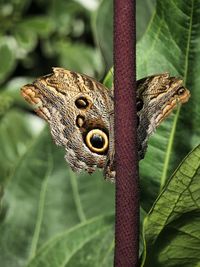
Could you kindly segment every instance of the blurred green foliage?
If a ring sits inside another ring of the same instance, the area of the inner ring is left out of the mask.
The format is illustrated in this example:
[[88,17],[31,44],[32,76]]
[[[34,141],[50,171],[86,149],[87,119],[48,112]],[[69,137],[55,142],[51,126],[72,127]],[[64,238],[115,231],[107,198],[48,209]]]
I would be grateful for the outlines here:
[[[48,74],[53,66],[58,66],[87,74],[101,81],[106,77],[105,82],[109,87],[112,83],[113,75],[112,70],[105,76],[113,64],[113,24],[113,11],[112,0],[49,0],[13,0],[0,2],[0,171],[0,265],[4,267],[46,266],[55,267],[61,266],[74,267],[112,266],[114,242],[113,234],[114,218],[114,186],[104,181],[99,170],[90,176],[86,173],[74,174],[69,168],[64,159],[64,151],[53,144],[49,131],[44,122],[34,114],[31,108],[20,96],[20,87],[38,76]],[[140,164],[141,186],[141,229],[144,221],[143,239],[141,236],[140,254],[142,259],[141,266],[165,266],[173,267],[182,266],[189,267],[198,265],[200,261],[199,220],[200,168],[199,164],[200,154],[198,147],[188,155],[173,175],[172,174],[185,156],[199,143],[200,128],[200,112],[198,99],[200,94],[199,66],[200,52],[199,42],[200,34],[200,0],[185,1],[173,0],[168,1],[156,0],[137,0],[137,78],[156,73],[168,71],[173,75],[181,76],[192,95],[190,102],[171,115],[159,128],[156,133],[150,140],[147,155]]]
[[[2,1],[0,4],[0,56],[1,60],[0,71],[0,83],[2,84],[16,76],[26,76],[33,77],[50,72],[52,66],[60,66],[77,71],[102,79],[106,72],[112,65],[112,28],[112,12],[108,17],[107,12],[112,9],[112,1],[89,0],[85,1],[65,0],[51,0],[47,2],[42,0],[12,0],[7,2]],[[138,16],[146,11],[147,15],[138,24],[138,39],[142,36],[154,6],[153,1],[145,1],[145,6],[138,2],[137,9]],[[102,10],[98,13],[98,5]],[[102,51],[103,55],[99,52]]]
[[93,76],[102,75],[102,62],[99,50],[95,47],[93,35],[90,24],[92,13],[89,9],[76,1],[70,0],[66,1],[58,0],[59,1],[52,0],[47,3],[44,1],[31,1],[29,0],[15,1],[14,0],[1,4],[0,19],[1,26],[0,35],[0,56],[1,60],[0,73],[0,82],[4,83],[11,73],[14,76],[24,75],[32,77],[49,72],[52,66],[61,66],[80,71],[85,72]]

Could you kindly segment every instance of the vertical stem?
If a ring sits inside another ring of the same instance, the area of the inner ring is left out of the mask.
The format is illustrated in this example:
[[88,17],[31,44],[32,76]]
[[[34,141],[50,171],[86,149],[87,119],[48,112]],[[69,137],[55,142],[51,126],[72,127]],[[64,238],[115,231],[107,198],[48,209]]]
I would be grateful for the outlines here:
[[115,252],[114,267],[134,267],[138,266],[139,236],[139,194],[138,175],[137,140],[137,125],[136,102],[136,94],[135,47],[136,38],[135,35],[135,0],[114,0],[114,85],[115,91],[114,95],[115,99],[115,142],[116,164],[116,217],[115,240]]

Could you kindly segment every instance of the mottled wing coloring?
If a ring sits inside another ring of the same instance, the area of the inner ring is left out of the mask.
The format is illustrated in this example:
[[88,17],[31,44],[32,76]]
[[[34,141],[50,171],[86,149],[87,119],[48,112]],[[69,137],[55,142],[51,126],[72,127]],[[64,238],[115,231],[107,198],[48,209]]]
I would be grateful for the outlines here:
[[[65,157],[74,171],[85,170],[91,174],[96,168],[103,168],[105,177],[111,180],[115,179],[114,156],[114,113],[113,90],[109,90],[102,84],[87,76],[61,68],[53,68],[53,73],[39,78],[31,84],[23,86],[21,90],[23,96],[30,104],[34,105],[36,113],[43,118],[49,123],[52,136],[56,144],[64,147],[66,152]],[[178,102],[183,103],[187,101],[189,97],[189,92],[183,85],[182,80],[174,77],[170,77],[168,73],[156,75],[137,81],[137,104],[138,126],[138,154],[140,159],[144,157],[147,145],[147,140],[150,135],[160,123],[174,108]]]

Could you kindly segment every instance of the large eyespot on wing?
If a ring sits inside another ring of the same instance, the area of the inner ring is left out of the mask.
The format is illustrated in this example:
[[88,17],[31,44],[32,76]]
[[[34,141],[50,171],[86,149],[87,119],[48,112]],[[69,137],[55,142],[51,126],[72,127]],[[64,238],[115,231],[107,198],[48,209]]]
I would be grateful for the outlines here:
[[108,150],[109,144],[109,140],[108,136],[105,132],[100,129],[92,129],[86,134],[85,138],[85,142],[88,148],[93,152],[99,154],[106,154],[106,153]]

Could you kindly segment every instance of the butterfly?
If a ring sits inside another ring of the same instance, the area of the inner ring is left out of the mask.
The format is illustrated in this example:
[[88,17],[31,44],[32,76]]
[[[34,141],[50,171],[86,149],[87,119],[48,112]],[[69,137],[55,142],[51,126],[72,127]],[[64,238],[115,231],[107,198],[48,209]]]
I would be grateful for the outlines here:
[[[74,171],[78,171],[85,170],[89,173],[94,172],[96,168],[104,168],[105,179],[114,180],[115,176],[115,156],[114,139],[114,90],[106,87],[92,78],[85,75],[61,68],[56,67],[51,74],[38,78],[31,84],[27,84],[21,88],[21,93],[25,100],[34,106],[36,112],[39,116],[47,121],[50,127],[51,134],[56,144],[65,148],[65,158]],[[141,79],[137,81],[136,101],[137,109],[137,124],[138,156],[140,160],[144,157],[147,147],[148,138],[177,105],[177,103],[183,103],[187,102],[190,96],[189,90],[184,87],[181,79],[175,77],[171,77],[167,72],[162,74],[154,75]]]

